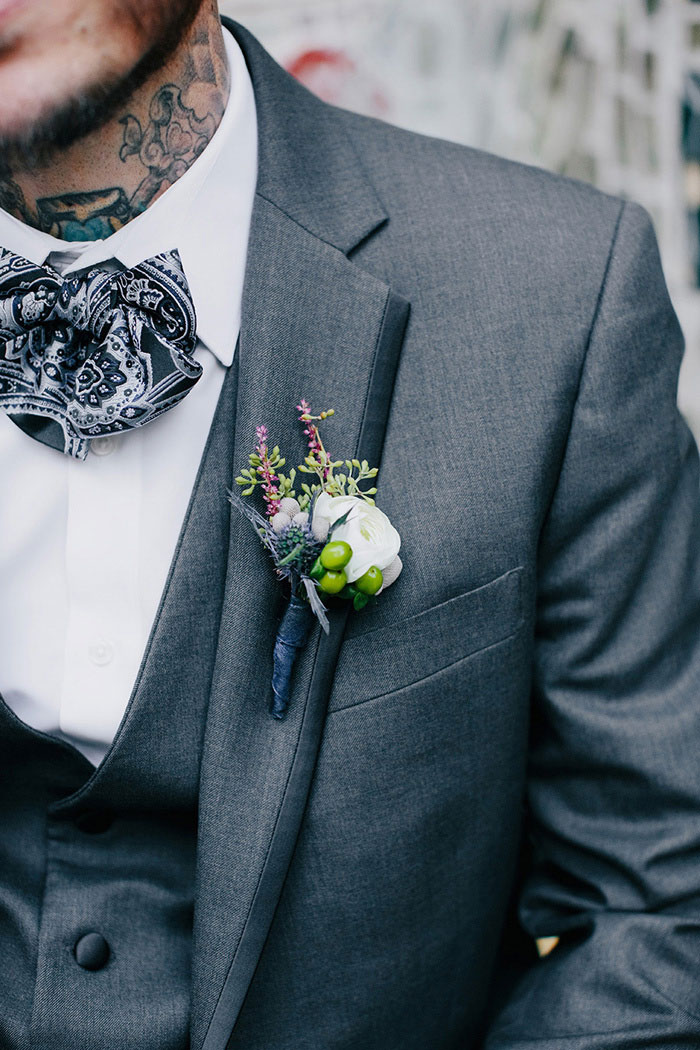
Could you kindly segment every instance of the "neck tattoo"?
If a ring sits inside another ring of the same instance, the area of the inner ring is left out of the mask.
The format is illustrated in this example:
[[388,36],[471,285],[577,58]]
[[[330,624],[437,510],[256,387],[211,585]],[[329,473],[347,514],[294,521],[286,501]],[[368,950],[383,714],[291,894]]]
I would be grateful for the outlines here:
[[[123,185],[109,185],[104,188],[36,198],[35,209],[29,207],[23,191],[10,172],[0,170],[0,207],[25,223],[62,240],[81,241],[106,238],[143,212],[187,171],[210,142],[221,120],[228,95],[228,74],[223,40],[212,43],[207,29],[200,29],[190,41],[179,83],[166,82],[151,95],[143,124],[133,112],[126,112],[119,120],[123,134],[118,159],[124,164],[131,160],[132,179],[137,162],[139,182],[129,193]],[[185,97],[205,97],[206,103],[198,113],[184,102]]]

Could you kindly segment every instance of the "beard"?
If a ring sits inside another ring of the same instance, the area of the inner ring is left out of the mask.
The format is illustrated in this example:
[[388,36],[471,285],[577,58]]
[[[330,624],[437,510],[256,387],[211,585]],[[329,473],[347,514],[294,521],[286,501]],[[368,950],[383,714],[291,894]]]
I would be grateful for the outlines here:
[[43,116],[29,127],[6,135],[0,134],[0,177],[48,167],[57,154],[105,125],[119,112],[125,108],[132,97],[146,81],[163,68],[182,43],[206,0],[163,0],[149,5],[140,0],[128,0],[120,16],[131,20],[141,31],[146,31],[149,42],[146,50],[134,66],[125,73],[106,76],[104,80],[81,88],[72,96],[54,103]]

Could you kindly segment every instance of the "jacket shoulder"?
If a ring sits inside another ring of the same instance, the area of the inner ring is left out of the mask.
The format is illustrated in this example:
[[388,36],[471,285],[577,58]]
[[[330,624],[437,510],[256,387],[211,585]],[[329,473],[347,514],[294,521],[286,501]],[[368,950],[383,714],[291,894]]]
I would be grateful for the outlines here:
[[[600,238],[609,244],[625,200],[579,180],[476,148],[408,131],[379,120],[340,110],[335,111],[389,214],[407,208],[413,219],[431,225],[443,217],[456,232],[463,222],[480,222],[507,229],[512,234],[516,224],[522,237],[532,230],[545,228],[570,238],[581,237],[588,244]],[[633,208],[649,222],[648,212],[634,203]]]

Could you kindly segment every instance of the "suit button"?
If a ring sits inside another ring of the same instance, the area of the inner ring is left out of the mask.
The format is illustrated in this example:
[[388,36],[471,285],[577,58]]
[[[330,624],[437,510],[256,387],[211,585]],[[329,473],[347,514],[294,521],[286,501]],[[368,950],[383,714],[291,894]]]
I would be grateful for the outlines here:
[[85,935],[76,942],[74,949],[75,958],[79,966],[90,971],[96,971],[102,969],[108,962],[110,955],[110,949],[108,943],[102,935],[93,932]]
[[92,811],[88,810],[77,817],[75,823],[79,830],[89,835],[100,834],[104,833],[111,828],[113,821],[111,814],[104,810],[96,810]]

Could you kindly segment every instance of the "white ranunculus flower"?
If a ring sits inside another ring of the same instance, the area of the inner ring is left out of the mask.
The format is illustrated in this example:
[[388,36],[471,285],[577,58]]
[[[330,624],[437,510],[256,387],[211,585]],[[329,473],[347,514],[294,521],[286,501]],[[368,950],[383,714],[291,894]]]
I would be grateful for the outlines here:
[[323,492],[316,500],[313,519],[314,533],[327,523],[329,528],[349,511],[348,519],[333,531],[331,541],[345,541],[352,549],[352,557],[345,570],[349,584],[361,578],[373,565],[383,571],[395,561],[401,545],[400,535],[383,512],[359,497],[347,496],[332,497]]

